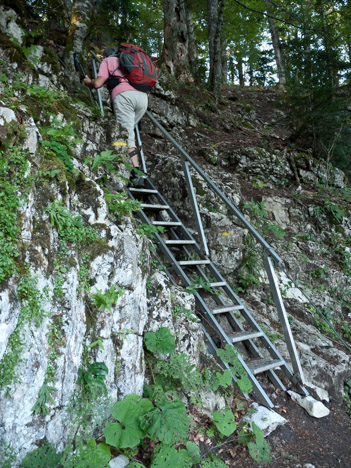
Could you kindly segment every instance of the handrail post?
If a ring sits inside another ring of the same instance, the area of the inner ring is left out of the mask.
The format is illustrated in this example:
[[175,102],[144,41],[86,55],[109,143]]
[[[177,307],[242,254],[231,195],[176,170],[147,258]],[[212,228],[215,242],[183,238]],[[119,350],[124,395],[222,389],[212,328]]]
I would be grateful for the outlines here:
[[207,244],[206,238],[201,219],[199,208],[197,203],[195,190],[193,185],[190,171],[189,167],[189,163],[183,159],[182,164],[183,162],[183,168],[185,176],[186,183],[190,197],[190,202],[192,206],[195,217],[195,221],[197,226],[198,232],[200,239],[200,243],[207,258],[209,256],[209,252]]
[[282,328],[285,340],[291,360],[294,372],[294,376],[297,380],[299,384],[304,385],[305,382],[303,373],[293,336],[287,314],[280,291],[272,260],[268,254],[264,251],[263,257],[264,263],[273,297],[277,310],[279,318]]
[[146,165],[145,158],[142,146],[142,142],[141,141],[139,128],[137,123],[135,129],[136,139],[137,141],[137,145],[139,149],[140,158],[142,166],[142,171],[143,169],[144,174],[147,174],[147,170]]
[[[101,95],[101,91],[100,89],[96,89],[98,98],[98,101],[100,109],[101,115],[104,116],[104,112],[102,100]],[[97,75],[97,70],[95,58],[93,56],[92,61],[93,71],[94,79],[96,79]]]

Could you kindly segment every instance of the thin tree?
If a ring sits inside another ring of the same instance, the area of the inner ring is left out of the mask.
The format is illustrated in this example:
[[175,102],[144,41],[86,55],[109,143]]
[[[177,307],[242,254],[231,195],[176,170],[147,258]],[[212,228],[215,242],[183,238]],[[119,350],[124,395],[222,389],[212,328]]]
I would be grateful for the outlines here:
[[75,0],[72,6],[71,18],[65,50],[65,65],[68,72],[73,70],[73,51],[82,52],[84,47],[84,42],[87,36],[90,16],[93,11],[96,0]]
[[267,18],[272,42],[277,69],[279,82],[279,87],[285,87],[286,83],[286,79],[285,62],[280,40],[279,33],[276,21],[272,15],[269,15],[271,8],[271,3],[267,0],[265,0],[266,10],[268,14]]
[[167,71],[174,77],[181,81],[191,81],[192,77],[190,64],[188,31],[187,22],[187,16],[185,8],[184,0],[164,0],[164,46],[162,54],[162,62],[165,66]]
[[208,83],[209,85],[209,89],[216,94],[220,94],[222,79],[222,58],[221,35],[224,14],[225,0],[207,0],[207,9],[208,31],[209,52],[210,66]]

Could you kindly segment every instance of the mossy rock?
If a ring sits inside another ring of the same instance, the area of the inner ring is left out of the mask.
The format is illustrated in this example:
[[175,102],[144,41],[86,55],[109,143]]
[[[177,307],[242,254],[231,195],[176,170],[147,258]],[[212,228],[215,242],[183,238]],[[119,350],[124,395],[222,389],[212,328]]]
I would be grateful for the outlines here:
[[0,128],[0,151],[5,152],[10,148],[21,145],[26,137],[25,127],[16,121],[11,121],[11,122]]

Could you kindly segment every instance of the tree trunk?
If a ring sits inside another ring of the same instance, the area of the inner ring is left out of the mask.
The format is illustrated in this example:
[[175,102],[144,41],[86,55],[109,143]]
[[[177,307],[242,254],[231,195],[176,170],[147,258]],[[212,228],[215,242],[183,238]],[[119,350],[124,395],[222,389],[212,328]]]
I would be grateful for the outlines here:
[[227,84],[228,80],[228,62],[227,51],[226,42],[223,42],[223,40],[221,45],[222,55],[221,61],[222,71],[222,76],[221,81],[223,84]]
[[66,46],[65,51],[65,66],[68,73],[74,72],[73,57],[73,51],[80,53],[83,51],[84,42],[88,32],[88,24],[90,16],[94,9],[95,0],[76,0],[73,4],[70,24]]
[[209,89],[216,94],[220,93],[222,78],[222,63],[221,40],[221,33],[223,22],[225,0],[207,0],[208,31],[208,32],[210,67],[208,83],[209,83]]
[[238,71],[239,85],[242,87],[244,87],[245,83],[243,69],[243,61],[241,57],[238,57],[237,60],[238,62],[237,67]]
[[184,0],[164,0],[164,46],[162,56],[162,61],[165,65],[168,72],[174,77],[182,81],[192,81],[190,69],[189,43],[188,36],[187,21]]
[[193,76],[196,77],[197,73],[197,56],[195,36],[193,22],[193,18],[191,10],[191,2],[185,2],[186,21],[187,29],[188,42],[189,62],[191,71]]
[[[285,87],[286,83],[286,76],[285,63],[283,54],[280,42],[278,29],[275,20],[272,18],[268,17],[268,22],[274,51],[275,59],[277,67],[279,82],[279,87]],[[270,14],[270,5],[268,1],[269,0],[265,0],[266,7],[266,11]]]
[[326,69],[329,85],[331,89],[337,85],[337,72],[334,67],[335,59],[335,55],[336,51],[332,47],[330,37],[331,32],[329,32],[328,27],[326,15],[326,8],[324,0],[318,0],[317,5],[321,16],[322,22],[322,32],[323,30],[322,39],[323,43],[325,52],[326,60]]

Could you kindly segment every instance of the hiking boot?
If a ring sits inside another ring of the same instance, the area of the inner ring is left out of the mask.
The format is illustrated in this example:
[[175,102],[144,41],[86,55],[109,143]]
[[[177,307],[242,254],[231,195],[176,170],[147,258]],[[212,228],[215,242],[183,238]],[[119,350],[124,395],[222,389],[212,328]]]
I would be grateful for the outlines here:
[[130,178],[130,186],[131,186],[135,188],[140,188],[144,187],[145,180],[145,176],[143,175],[132,175],[134,176]]

